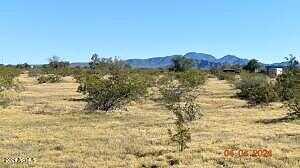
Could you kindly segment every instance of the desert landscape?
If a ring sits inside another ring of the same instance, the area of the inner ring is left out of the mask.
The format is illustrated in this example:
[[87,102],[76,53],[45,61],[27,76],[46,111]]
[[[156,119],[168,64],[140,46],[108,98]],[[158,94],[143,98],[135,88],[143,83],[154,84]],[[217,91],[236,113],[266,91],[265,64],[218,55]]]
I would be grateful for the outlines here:
[[[12,105],[6,108],[2,108],[0,113],[1,141],[0,155],[6,157],[31,157],[36,159],[30,164],[7,164],[0,161],[0,167],[66,167],[70,168],[83,167],[168,167],[172,164],[176,167],[273,167],[281,168],[292,167],[299,167],[300,146],[300,128],[299,121],[287,122],[264,122],[284,117],[288,109],[281,103],[273,103],[268,106],[248,107],[246,101],[234,97],[236,90],[232,85],[226,81],[213,78],[209,78],[204,85],[196,89],[201,93],[196,102],[200,104],[203,115],[201,119],[191,123],[192,141],[184,152],[178,152],[175,146],[169,143],[167,128],[173,124],[172,116],[168,110],[158,102],[147,99],[140,102],[132,102],[126,110],[110,113],[97,113],[83,112],[85,102],[81,101],[82,95],[76,92],[78,85],[72,77],[64,77],[61,83],[39,84],[25,73],[20,75],[19,80],[24,86],[24,90],[17,96]],[[224,156],[224,149],[267,149],[272,150],[272,157],[236,157]]]
[[300,21],[300,0],[253,0],[249,1],[225,0],[91,0],[86,1],[56,0],[9,0],[0,2],[0,168],[300,168]]

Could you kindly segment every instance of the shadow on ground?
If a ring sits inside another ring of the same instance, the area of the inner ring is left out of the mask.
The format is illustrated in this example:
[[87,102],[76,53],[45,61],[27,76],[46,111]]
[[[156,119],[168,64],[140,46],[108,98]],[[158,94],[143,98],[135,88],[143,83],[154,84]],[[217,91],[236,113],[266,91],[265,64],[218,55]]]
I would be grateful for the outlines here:
[[273,124],[285,122],[289,122],[297,120],[300,120],[300,118],[299,114],[295,113],[288,113],[287,116],[281,117],[282,118],[269,119],[265,119],[256,121],[256,123],[271,124]]

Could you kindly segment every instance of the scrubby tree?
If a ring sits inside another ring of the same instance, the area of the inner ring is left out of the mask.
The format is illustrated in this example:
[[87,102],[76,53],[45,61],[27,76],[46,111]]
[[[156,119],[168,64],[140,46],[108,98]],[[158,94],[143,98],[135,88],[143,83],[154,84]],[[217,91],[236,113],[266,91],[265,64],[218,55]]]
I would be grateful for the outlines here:
[[107,74],[108,73],[112,74],[113,73],[117,73],[120,71],[126,71],[131,68],[130,67],[126,62],[117,58],[118,57],[112,58],[101,58],[97,55],[99,54],[93,54],[89,63],[90,69],[94,71],[99,73],[99,72]]
[[296,57],[291,54],[290,53],[289,57],[285,57],[285,58],[288,62],[288,71],[294,73],[295,73],[296,67],[299,63],[296,58]]
[[91,60],[89,63],[89,65],[91,69],[95,69],[97,64],[100,62],[100,57],[99,59],[98,53],[97,55],[96,53],[92,55]]
[[188,70],[192,68],[194,63],[193,60],[192,60],[180,55],[176,55],[178,56],[174,56],[174,58],[172,58],[172,66],[170,68],[171,71],[179,72],[183,72]]
[[242,68],[250,72],[256,72],[254,71],[258,69],[259,67],[260,69],[260,65],[259,62],[255,59],[251,59],[246,66],[245,66]]
[[295,73],[296,67],[297,64],[298,66],[298,62],[295,57],[294,57],[291,53],[289,57],[285,57],[288,62],[288,67],[285,73],[276,78],[276,89],[278,94],[282,101],[289,100],[293,99],[295,96],[294,92],[295,86],[295,79],[296,71]]
[[27,63],[23,63],[25,64],[18,64],[17,63],[16,68],[23,69],[29,69],[32,67]]
[[53,56],[48,59],[50,69],[51,68],[56,69],[68,67],[70,63],[66,61],[63,61],[60,57],[56,56]]

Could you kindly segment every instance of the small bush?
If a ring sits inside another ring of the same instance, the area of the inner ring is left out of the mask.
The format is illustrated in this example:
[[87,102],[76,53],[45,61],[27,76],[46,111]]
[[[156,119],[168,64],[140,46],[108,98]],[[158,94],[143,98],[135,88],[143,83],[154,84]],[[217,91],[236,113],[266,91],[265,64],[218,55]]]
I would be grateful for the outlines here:
[[202,117],[201,110],[199,105],[195,103],[194,102],[193,100],[189,100],[189,101],[182,103],[175,104],[170,107],[170,108],[173,113],[177,118],[179,120],[182,122],[187,123],[193,121]]
[[295,97],[294,92],[294,90],[293,90],[295,86],[294,87],[295,83],[293,77],[294,75],[290,72],[283,74],[276,78],[276,88],[278,95],[282,101],[290,100],[294,98]]
[[169,106],[170,109],[176,117],[175,126],[176,126],[174,134],[171,129],[168,129],[168,133],[172,142],[174,142],[178,144],[178,148],[180,152],[187,148],[188,148],[187,143],[191,141],[191,137],[190,128],[187,127],[187,124],[190,122],[200,118],[202,115],[200,110],[200,106],[196,104],[191,100],[189,101],[184,103],[183,105],[179,103]]
[[62,81],[61,76],[53,74],[48,74],[50,75],[42,75],[37,78],[39,84],[46,83],[57,83],[61,81],[61,79]]
[[18,85],[14,79],[16,77],[20,74],[20,71],[16,69],[12,68],[0,67],[0,92],[1,92],[8,89],[15,89],[19,86]]
[[8,90],[13,89],[11,90],[19,91],[21,88],[21,86],[17,80],[15,80],[15,76],[16,78],[20,73],[20,71],[16,69],[12,68],[2,67],[0,67],[0,106],[5,106],[9,104],[10,99],[6,97],[5,91]]
[[204,84],[207,78],[206,74],[203,73],[203,72],[195,70],[191,70],[193,71],[189,71],[178,73],[176,73],[176,79],[185,87],[193,89],[194,88],[200,85]]
[[176,122],[176,128],[174,134],[171,129],[168,129],[168,133],[170,138],[172,142],[174,142],[178,144],[178,149],[181,153],[184,149],[186,149],[188,148],[187,143],[190,142],[191,142],[191,138],[190,127],[189,129],[186,125],[182,124],[184,123]]
[[170,81],[169,81],[165,84],[160,87],[159,90],[162,96],[162,98],[164,102],[167,106],[171,104],[173,104],[177,102],[180,102],[182,98],[187,91],[186,88],[183,87],[179,84],[175,82],[177,81],[172,80]]
[[298,100],[294,99],[294,100],[289,102],[288,107],[289,110],[288,117],[294,119],[300,119],[300,105]]
[[88,109],[97,110],[101,110],[105,111],[114,110],[122,107],[132,101],[136,100],[140,97],[144,96],[147,92],[147,88],[143,80],[144,79],[137,75],[131,75],[127,73],[119,73],[121,74],[108,75],[92,74],[88,74],[80,80],[80,85],[78,91],[82,93],[87,96],[86,99],[88,103]]
[[237,88],[241,90],[240,91],[237,95],[242,98],[244,98],[248,100],[250,104],[267,104],[276,100],[277,96],[276,91],[274,85],[267,80],[266,76],[262,75],[253,74],[243,74],[241,75],[241,79],[237,84]]
[[43,74],[44,74],[42,70],[40,69],[36,68],[34,69],[30,69],[28,73],[28,76],[31,77],[37,77]]
[[236,76],[235,73],[225,72],[218,72],[215,74],[218,79],[221,80],[225,80],[233,83],[236,79],[235,76]]

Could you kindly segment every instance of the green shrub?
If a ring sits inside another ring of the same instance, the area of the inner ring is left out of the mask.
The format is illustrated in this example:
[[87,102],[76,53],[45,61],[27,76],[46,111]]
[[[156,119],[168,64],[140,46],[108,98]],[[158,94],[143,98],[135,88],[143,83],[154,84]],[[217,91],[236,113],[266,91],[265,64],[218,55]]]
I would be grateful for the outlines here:
[[192,141],[191,140],[191,136],[190,129],[187,124],[190,122],[200,118],[202,116],[199,105],[195,104],[193,100],[189,100],[191,101],[184,102],[183,104],[179,103],[171,105],[169,108],[175,116],[176,118],[175,124],[176,128],[174,134],[171,129],[168,129],[168,133],[172,142],[177,143],[178,147],[178,148],[180,152],[187,148],[188,148],[187,143]]
[[159,89],[160,93],[161,93],[163,102],[168,106],[177,102],[180,102],[182,98],[187,91],[185,87],[183,87],[175,81],[173,80],[171,80],[166,83],[167,84],[162,85]]
[[295,83],[293,77],[294,75],[292,73],[288,72],[288,73],[283,74],[276,78],[276,88],[278,95],[282,101],[289,100],[293,99],[295,97],[294,92]]
[[194,61],[193,60],[188,58],[181,55],[177,55],[172,58],[172,64],[170,68],[168,69],[171,71],[179,72],[183,72],[189,70],[193,67],[194,63]]
[[193,121],[202,117],[201,110],[200,106],[192,101],[194,100],[190,100],[183,103],[178,103],[171,106],[170,109],[177,118],[178,119],[182,122],[187,123]]
[[46,74],[41,70],[43,69],[37,68],[33,68],[35,69],[30,69],[28,72],[28,76],[31,77],[37,77],[41,75],[42,75]]
[[86,95],[86,99],[88,103],[86,108],[93,110],[100,110],[107,111],[117,109],[122,107],[127,104],[131,101],[137,100],[139,98],[143,96],[147,93],[147,87],[143,78],[138,75],[134,75],[127,73],[122,73],[118,74],[110,75],[90,74],[86,74],[86,76],[80,79],[80,85],[78,91]]
[[218,79],[221,80],[225,80],[231,82],[232,82],[236,81],[236,77],[235,79],[236,74],[234,73],[226,72],[222,72],[220,71],[215,74]]
[[15,78],[20,74],[20,71],[16,69],[12,68],[2,67],[0,67],[0,106],[4,106],[8,105],[8,104],[10,100],[5,95],[4,91],[12,89],[12,90],[19,91],[21,87],[21,86]]
[[113,58],[100,58],[97,54],[93,54],[91,58],[91,62],[89,62],[90,68],[92,70],[96,72],[94,73],[99,73],[100,70],[100,73],[109,74],[115,74],[117,75],[119,73],[128,71],[130,68],[130,67],[127,63],[122,60],[118,59],[117,57]]
[[193,89],[194,88],[200,85],[204,84],[207,78],[206,74],[200,71],[195,70],[191,70],[191,71],[182,72],[180,73],[176,73],[176,79],[185,87]]
[[57,83],[61,81],[62,80],[61,76],[53,74],[48,74],[50,75],[42,75],[37,78],[39,84],[46,83]]
[[7,89],[11,89],[11,88],[13,89],[17,87],[18,86],[15,80],[13,79],[16,77],[20,74],[20,71],[14,68],[12,68],[0,67],[0,92],[1,92]]
[[188,128],[185,124],[178,122],[176,122],[176,128],[174,134],[173,131],[170,129],[168,129],[168,133],[170,138],[172,142],[177,143],[178,147],[178,149],[181,153],[185,148],[186,150],[188,147],[187,143],[190,142],[191,142],[191,135],[190,128]]
[[289,102],[288,107],[289,110],[288,117],[292,119],[300,119],[300,105],[298,100],[297,99],[293,99],[295,100]]
[[271,82],[267,80],[267,77],[263,75],[253,74],[248,74],[246,73],[241,75],[241,79],[237,84],[236,88],[241,90],[240,91],[237,95],[242,98],[244,98],[248,100],[250,104],[267,104],[276,100],[277,96],[276,91],[274,86]]

